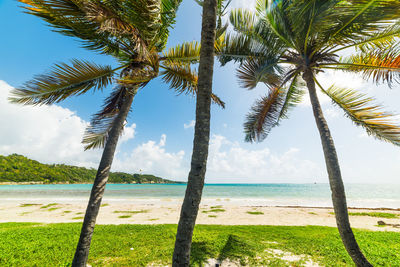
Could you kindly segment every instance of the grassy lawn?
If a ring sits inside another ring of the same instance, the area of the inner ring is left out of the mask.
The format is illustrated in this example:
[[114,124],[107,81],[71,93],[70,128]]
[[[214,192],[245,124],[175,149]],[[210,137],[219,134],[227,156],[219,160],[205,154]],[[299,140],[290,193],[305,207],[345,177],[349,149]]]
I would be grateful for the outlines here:
[[[260,265],[277,266],[289,266],[284,261],[270,253],[274,248],[299,255],[303,253],[321,265],[334,266],[353,266],[343,247],[336,228],[311,226],[303,227],[265,226],[226,226],[200,225],[196,227],[193,240],[192,253],[193,266],[198,266],[208,258],[229,258],[254,266]],[[145,266],[152,263],[159,264],[169,264],[171,259],[176,229],[176,225],[98,225],[95,230],[89,262],[93,266]],[[69,266],[80,231],[80,223],[59,224],[3,223],[0,227],[0,266]],[[374,266],[400,266],[400,234],[392,232],[376,232],[356,230],[355,233],[361,247]],[[299,266],[302,261],[292,264]]]

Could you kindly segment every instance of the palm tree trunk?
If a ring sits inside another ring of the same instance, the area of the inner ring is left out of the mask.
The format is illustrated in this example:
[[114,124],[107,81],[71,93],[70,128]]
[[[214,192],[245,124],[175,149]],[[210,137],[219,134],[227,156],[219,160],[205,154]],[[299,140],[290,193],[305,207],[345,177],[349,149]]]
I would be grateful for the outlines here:
[[108,180],[111,167],[119,137],[122,131],[134,97],[137,91],[137,87],[127,93],[127,96],[114,122],[109,134],[102,156],[96,176],[92,189],[85,216],[81,231],[80,238],[76,250],[72,264],[73,267],[83,267],[87,264],[91,241],[97,217],[100,207],[106,184]]
[[323,115],[316,92],[315,84],[312,71],[309,69],[304,72],[303,79],[306,81],[309,92],[315,120],[319,131],[329,178],[329,182],[332,194],[332,200],[338,229],[343,243],[347,251],[356,265],[359,266],[372,266],[365,257],[361,251],[357,243],[350,225],[347,207],[344,185],[342,180],[340,168],[335,147],[326,121]]
[[204,183],[208,153],[210,130],[210,111],[212,87],[214,56],[214,47],[216,22],[217,0],[205,0],[203,6],[202,23],[201,44],[199,68],[198,90],[196,106],[196,119],[191,166],[188,178],[188,182],[180,216],[173,255],[173,262],[172,266],[177,267],[189,266],[190,260],[190,252],[193,232],[200,204]]

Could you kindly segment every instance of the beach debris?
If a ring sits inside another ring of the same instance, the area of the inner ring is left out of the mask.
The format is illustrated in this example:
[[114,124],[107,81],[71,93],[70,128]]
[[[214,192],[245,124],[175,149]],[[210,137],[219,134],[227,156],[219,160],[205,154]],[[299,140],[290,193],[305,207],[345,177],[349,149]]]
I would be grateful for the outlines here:
[[386,222],[379,220],[381,221],[377,221],[377,224],[381,226],[391,226],[395,228],[400,228],[400,224],[394,224],[384,223]]

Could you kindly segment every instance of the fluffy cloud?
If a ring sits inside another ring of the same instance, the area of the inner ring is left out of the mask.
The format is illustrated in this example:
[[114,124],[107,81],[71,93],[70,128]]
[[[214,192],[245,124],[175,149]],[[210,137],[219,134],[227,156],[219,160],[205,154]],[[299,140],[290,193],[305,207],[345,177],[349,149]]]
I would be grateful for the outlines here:
[[194,128],[195,124],[195,120],[191,120],[187,125],[185,122],[184,127],[184,129]]
[[82,136],[88,123],[83,120],[70,110],[56,105],[48,106],[35,106],[37,107],[15,105],[8,102],[7,98],[12,87],[0,80],[0,123],[2,126],[0,133],[0,154],[6,155],[14,153],[22,154],[40,161],[50,163],[64,163],[82,166],[96,166],[100,158],[100,151],[90,151],[84,152],[81,142]]
[[321,170],[318,165],[311,161],[305,159],[301,159],[298,148],[291,148],[283,154],[278,154],[271,152],[269,148],[251,150],[243,148],[238,142],[231,142],[226,137],[219,135],[214,135],[210,142],[210,151],[208,163],[208,171],[207,176],[213,179],[213,181],[224,182],[269,183],[267,182],[314,182],[317,176],[319,180],[324,174],[324,170]]
[[117,155],[115,162],[114,160],[113,168],[115,169],[133,173],[139,172],[152,174],[172,179],[184,180],[187,175],[187,164],[184,160],[185,152],[182,150],[178,152],[174,153],[167,152],[165,149],[166,141],[166,136],[164,133],[157,144],[155,141],[149,141],[133,149],[130,153],[126,153],[122,155]]

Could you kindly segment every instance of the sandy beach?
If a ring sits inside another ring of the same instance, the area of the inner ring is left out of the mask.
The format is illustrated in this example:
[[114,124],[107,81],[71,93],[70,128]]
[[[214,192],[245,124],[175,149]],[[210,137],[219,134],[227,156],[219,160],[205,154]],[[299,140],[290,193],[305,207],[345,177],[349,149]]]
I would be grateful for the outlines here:
[[[320,207],[289,207],[240,205],[240,201],[232,201],[228,199],[206,199],[202,202],[197,222],[199,224],[240,225],[274,225],[297,226],[314,225],[336,227],[332,208]],[[132,199],[128,201],[121,200],[117,201],[104,201],[97,220],[97,224],[176,224],[178,221],[181,202],[175,199]],[[0,205],[0,222],[24,222],[57,223],[82,222],[87,201],[74,201],[70,203],[62,202],[46,202],[35,200],[37,201],[3,201]],[[400,228],[389,226],[378,226],[378,221],[383,221],[388,224],[400,224],[400,219],[372,217],[368,216],[350,216],[352,227],[377,231],[400,231]],[[365,213],[370,212],[382,212],[400,215],[400,211],[392,209],[381,210],[375,209],[357,209],[349,209],[349,212]]]

